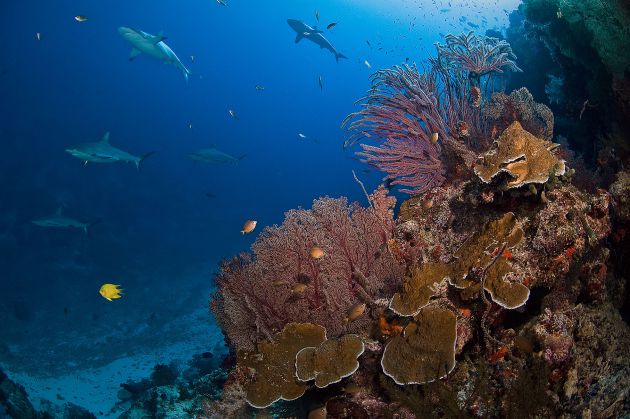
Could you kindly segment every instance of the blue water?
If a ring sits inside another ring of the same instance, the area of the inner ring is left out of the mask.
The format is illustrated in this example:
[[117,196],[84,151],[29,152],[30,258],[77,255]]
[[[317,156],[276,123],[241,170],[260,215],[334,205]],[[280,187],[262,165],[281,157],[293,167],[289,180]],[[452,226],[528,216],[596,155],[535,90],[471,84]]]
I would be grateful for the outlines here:
[[[219,260],[247,250],[256,236],[239,234],[245,219],[257,219],[259,228],[280,222],[288,209],[308,206],[318,196],[345,196],[366,204],[363,194],[350,173],[354,168],[371,191],[382,177],[354,160],[351,152],[341,150],[345,134],[339,124],[369,87],[368,76],[376,69],[425,58],[443,33],[471,30],[470,21],[482,31],[507,25],[507,12],[515,8],[517,1],[487,2],[409,1],[319,1],[275,0],[271,2],[233,0],[224,8],[213,0],[178,2],[141,0],[131,2],[7,1],[0,4],[0,97],[0,191],[0,318],[2,322],[0,362],[6,369],[33,375],[55,373],[60,360],[79,369],[144,350],[141,337],[146,322],[156,338],[164,325],[196,309],[204,312]],[[192,73],[188,84],[176,68],[143,55],[129,62],[130,45],[117,34],[117,27],[126,25],[154,34],[163,31],[166,41]],[[134,154],[156,151],[138,170],[131,164],[89,164],[85,166],[64,151],[68,146],[99,139],[110,130],[112,144]],[[285,19],[296,18],[315,25],[315,10],[319,10],[321,28],[334,21],[339,25],[324,34],[338,50],[350,58],[336,63],[332,54],[303,39],[298,45]],[[99,221],[87,235],[78,230],[47,229],[31,224],[31,219],[53,213],[61,205],[67,214],[85,221]],[[211,145],[233,155],[247,155],[239,165],[211,165],[190,160],[186,154]],[[123,299],[110,303],[97,293],[104,282],[120,283],[125,290]],[[75,340],[83,342],[81,353],[64,352]],[[211,350],[222,344],[214,336],[201,344]],[[75,15],[87,15],[88,22],[75,22]],[[238,121],[228,115],[229,108],[237,112]],[[29,357],[41,360],[38,369]],[[94,339],[107,334],[105,343]],[[212,324],[209,314],[202,321]]]

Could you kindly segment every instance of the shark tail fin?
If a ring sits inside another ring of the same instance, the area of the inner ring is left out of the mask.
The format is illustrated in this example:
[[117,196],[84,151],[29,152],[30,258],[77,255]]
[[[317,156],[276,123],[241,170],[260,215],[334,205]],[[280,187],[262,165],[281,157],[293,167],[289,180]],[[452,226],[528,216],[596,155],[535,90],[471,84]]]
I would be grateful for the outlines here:
[[347,59],[348,57],[338,52],[336,52],[335,55],[336,60],[338,63],[340,58]]
[[87,235],[90,229],[95,225],[101,222],[101,220],[99,219],[96,220],[84,226],[83,225],[83,229],[86,235]]
[[154,152],[156,151],[151,151],[153,152],[149,152],[141,156],[136,160],[135,161],[136,166],[139,171],[140,168],[140,163],[144,161],[147,158],[156,153]]

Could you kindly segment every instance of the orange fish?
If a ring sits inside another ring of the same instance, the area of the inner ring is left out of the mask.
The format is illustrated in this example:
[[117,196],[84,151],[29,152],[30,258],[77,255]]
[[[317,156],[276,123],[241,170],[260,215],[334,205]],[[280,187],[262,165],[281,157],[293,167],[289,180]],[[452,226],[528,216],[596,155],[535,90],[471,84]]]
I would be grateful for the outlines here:
[[307,288],[307,285],[302,283],[296,283],[292,288],[292,293],[299,294],[301,294],[305,292]]
[[365,303],[358,303],[349,309],[346,316],[345,321],[347,323],[351,322],[363,315],[367,307]]
[[256,228],[257,222],[258,221],[252,220],[247,220],[244,225],[242,231],[241,229],[241,234],[246,234],[250,233]]
[[433,132],[431,136],[431,141],[434,145],[435,144],[437,143],[439,138],[439,134],[437,132]]
[[288,285],[288,282],[285,280],[277,279],[272,281],[272,285],[275,285],[273,286],[278,287],[284,285]]
[[470,318],[472,314],[472,313],[471,309],[462,307],[459,310],[462,316],[466,318]]
[[326,255],[323,249],[317,246],[314,246],[311,250],[310,252],[310,256],[315,259],[319,259]]

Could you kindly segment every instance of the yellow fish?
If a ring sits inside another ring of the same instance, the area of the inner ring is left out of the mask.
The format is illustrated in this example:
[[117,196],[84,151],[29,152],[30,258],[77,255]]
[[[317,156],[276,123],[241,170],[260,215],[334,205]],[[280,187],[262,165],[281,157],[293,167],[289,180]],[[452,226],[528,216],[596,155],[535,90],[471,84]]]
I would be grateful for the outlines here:
[[122,294],[122,289],[118,288],[120,285],[106,283],[101,286],[99,292],[106,300],[112,301],[112,299],[116,299],[121,298]]
[[315,259],[319,259],[326,255],[325,254],[324,250],[321,247],[315,246],[311,249],[310,254],[310,256]]
[[436,132],[434,132],[431,136],[431,141],[434,145],[435,144],[437,143],[439,138],[439,134]]
[[241,234],[251,233],[256,227],[257,223],[257,221],[253,220],[247,220],[244,224],[242,231],[241,229]]

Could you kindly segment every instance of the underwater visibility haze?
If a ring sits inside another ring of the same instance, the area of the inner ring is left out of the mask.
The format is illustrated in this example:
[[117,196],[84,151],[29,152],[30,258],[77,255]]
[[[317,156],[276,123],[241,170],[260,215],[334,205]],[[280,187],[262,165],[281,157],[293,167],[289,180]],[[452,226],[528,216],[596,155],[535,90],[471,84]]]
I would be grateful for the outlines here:
[[0,96],[0,291],[0,418],[221,418],[294,417],[301,418],[630,417],[630,342],[628,289],[630,245],[630,5],[622,0],[277,0],[266,2],[237,0],[100,2],[52,1],[0,3]]

